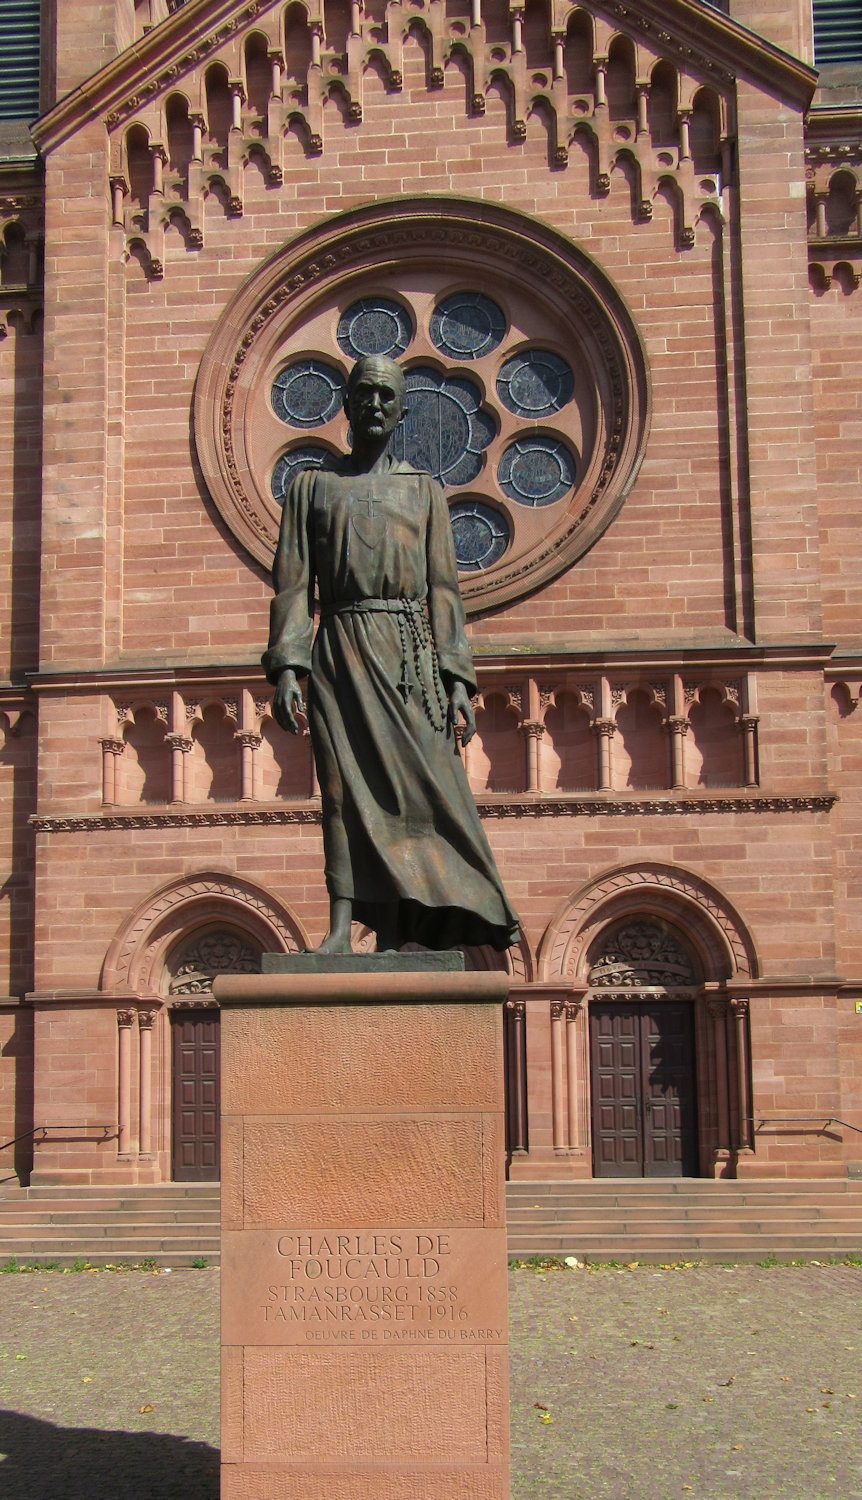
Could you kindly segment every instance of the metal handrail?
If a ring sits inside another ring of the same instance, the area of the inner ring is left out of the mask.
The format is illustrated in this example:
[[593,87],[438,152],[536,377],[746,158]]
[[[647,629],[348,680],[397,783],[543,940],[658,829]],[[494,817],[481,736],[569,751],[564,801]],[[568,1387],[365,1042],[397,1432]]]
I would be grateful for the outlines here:
[[836,1117],[797,1117],[789,1116],[775,1117],[747,1116],[749,1123],[757,1125],[795,1123],[804,1123],[821,1124],[824,1129],[834,1124],[851,1130],[862,1135],[862,1128],[851,1124]]
[[53,1131],[80,1130],[99,1131],[106,1137],[113,1131],[117,1131],[119,1127],[115,1124],[92,1124],[87,1122],[74,1124],[45,1124],[35,1127],[0,1145],[0,1151],[5,1150],[21,1141],[36,1137],[41,1131],[43,1140],[46,1132]]

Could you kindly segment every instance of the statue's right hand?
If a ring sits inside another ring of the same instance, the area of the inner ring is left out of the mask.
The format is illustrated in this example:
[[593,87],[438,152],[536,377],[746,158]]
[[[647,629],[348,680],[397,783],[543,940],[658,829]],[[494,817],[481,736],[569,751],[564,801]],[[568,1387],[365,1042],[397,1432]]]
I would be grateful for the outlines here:
[[299,731],[299,726],[295,715],[297,711],[304,712],[303,696],[293,669],[287,668],[281,672],[276,687],[272,707],[273,717],[282,729],[296,735]]

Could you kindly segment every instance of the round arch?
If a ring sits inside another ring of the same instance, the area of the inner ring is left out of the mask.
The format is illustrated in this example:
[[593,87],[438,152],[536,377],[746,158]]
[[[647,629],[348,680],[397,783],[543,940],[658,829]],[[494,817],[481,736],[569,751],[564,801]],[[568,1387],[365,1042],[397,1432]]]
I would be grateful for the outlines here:
[[234,875],[208,871],[173,879],[143,901],[125,920],[107,950],[101,976],[101,989],[154,995],[160,993],[168,955],[195,936],[220,925],[250,943],[257,951],[296,952],[307,946],[307,938],[294,914],[254,884]]
[[546,931],[539,948],[538,969],[540,980],[586,983],[588,956],[600,931],[626,915],[661,917],[683,931],[696,952],[706,980],[757,977],[758,967],[755,947],[747,928],[731,904],[715,887],[690,871],[656,863],[638,863],[606,872],[561,904]]

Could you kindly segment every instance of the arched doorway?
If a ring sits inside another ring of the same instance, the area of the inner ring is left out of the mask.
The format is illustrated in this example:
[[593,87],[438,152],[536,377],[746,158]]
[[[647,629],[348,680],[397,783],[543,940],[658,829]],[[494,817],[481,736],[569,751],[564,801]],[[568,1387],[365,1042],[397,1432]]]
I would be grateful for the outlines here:
[[543,1089],[541,1071],[531,1087],[530,1109],[541,1127],[546,1094],[551,1107],[553,1161],[568,1155],[576,1176],[736,1176],[740,1159],[751,1155],[752,1073],[748,989],[759,973],[756,949],[743,920],[721,891],[692,870],[648,861],[609,869],[562,903],[541,941],[538,958],[538,978],[549,994],[550,1016],[540,1027],[538,1012],[532,1021],[534,1063],[545,1032],[549,1042],[551,1090]]
[[[117,1087],[121,1145],[117,1150],[122,1165],[140,1180],[208,1181],[218,1179],[219,1075],[219,1011],[211,990],[217,974],[260,972],[263,952],[298,952],[307,946],[307,937],[293,914],[274,897],[240,876],[213,870],[179,876],[146,897],[126,918],[106,953],[100,987],[118,1003]],[[140,1043],[134,1023],[135,1012],[139,1015]]]
[[698,1168],[697,1080],[694,1003],[702,991],[702,974],[697,956],[680,932],[664,919],[655,916],[625,917],[601,931],[588,953],[588,998],[593,1170],[595,1177],[663,1177],[696,1175]]
[[220,1012],[211,994],[214,977],[223,973],[261,973],[261,953],[246,936],[223,925],[210,925],[179,944],[167,956],[166,967],[171,1036],[171,1176],[174,1181],[218,1181],[220,1172]]

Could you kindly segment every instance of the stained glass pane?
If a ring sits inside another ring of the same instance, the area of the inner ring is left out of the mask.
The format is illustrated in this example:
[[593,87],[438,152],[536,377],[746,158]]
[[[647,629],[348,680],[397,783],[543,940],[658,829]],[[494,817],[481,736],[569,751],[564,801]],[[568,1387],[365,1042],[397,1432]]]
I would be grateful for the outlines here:
[[538,420],[556,413],[571,400],[574,388],[573,370],[564,359],[549,351],[535,349],[521,353],[506,361],[497,378],[497,392],[504,405],[513,413],[524,418]]
[[548,437],[525,437],[507,448],[499,464],[498,477],[502,489],[510,499],[532,507],[548,505],[562,499],[575,483],[575,462],[568,449],[561,441]]
[[501,514],[487,505],[477,501],[459,501],[450,506],[450,515],[455,543],[456,558],[459,571],[478,571],[488,569],[503,556],[509,544],[510,534],[508,523]]
[[396,431],[389,447],[393,456],[433,475],[444,485],[461,485],[471,482],[480,472],[483,452],[495,434],[495,425],[490,416],[480,410],[481,392],[473,381],[462,377],[443,376],[433,369],[421,367],[406,373],[407,411],[404,421]]
[[396,358],[406,350],[414,334],[409,315],[399,303],[382,297],[360,299],[348,307],[339,320],[337,331],[337,341],[343,352],[354,359],[375,355]]
[[501,308],[489,298],[474,292],[459,292],[441,300],[433,312],[430,324],[430,335],[436,347],[449,357],[458,360],[475,360],[497,348],[506,332],[506,320]]
[[293,448],[278,459],[273,470],[271,485],[273,496],[279,504],[283,505],[289,483],[295,475],[305,470],[316,469],[334,470],[338,465],[338,459],[328,450],[315,444],[305,444],[300,447]]
[[275,379],[272,390],[272,401],[275,412],[285,422],[301,428],[315,427],[331,420],[341,410],[346,383],[339,371],[332,366],[318,359],[304,359],[286,367]]

